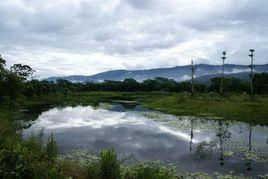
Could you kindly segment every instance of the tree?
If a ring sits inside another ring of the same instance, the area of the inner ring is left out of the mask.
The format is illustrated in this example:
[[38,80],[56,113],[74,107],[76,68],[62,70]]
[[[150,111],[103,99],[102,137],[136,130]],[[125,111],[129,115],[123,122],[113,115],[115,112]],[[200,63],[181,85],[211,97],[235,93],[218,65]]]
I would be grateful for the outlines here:
[[173,92],[177,90],[178,90],[176,85],[176,81],[174,80],[161,77],[157,77],[156,76],[155,81],[157,85],[157,86],[156,90],[159,91],[173,91]]
[[148,80],[144,80],[141,85],[142,85],[142,91],[156,91],[157,87],[157,85],[156,81],[151,79],[146,79]]
[[136,91],[139,89],[139,83],[134,79],[126,79],[120,84],[122,85],[122,89],[123,91],[127,91],[131,92]]
[[219,93],[223,92],[218,90],[221,89],[221,84],[222,78],[220,77],[216,77],[211,79],[210,80],[211,83],[209,87],[209,91],[217,92],[221,92]]
[[[248,92],[249,90],[249,82],[240,80],[240,79],[232,77],[233,78],[230,78],[224,77],[224,80],[223,91],[220,91],[226,94],[229,92]],[[213,78],[209,81],[211,81],[211,83],[208,89],[208,91],[210,91],[217,92],[220,87],[221,83],[221,78],[219,77],[215,77],[217,78]]]
[[263,73],[259,74],[255,74],[253,78],[253,86],[256,93],[261,94],[268,94],[268,73]]
[[26,65],[19,64],[15,64],[11,67],[11,71],[21,78],[23,80],[25,80],[33,75],[34,71],[30,66]]
[[183,81],[185,82],[181,82],[180,85],[180,91],[183,92],[189,92],[191,89],[191,82],[187,81]]
[[7,75],[7,80],[6,80],[4,89],[7,93],[9,95],[10,101],[15,101],[18,95],[20,94],[22,86],[22,82],[20,78],[21,77],[19,77],[15,74],[11,72],[8,72]]
[[6,62],[2,57],[0,54],[0,71],[4,70],[4,65],[5,67]]
[[2,103],[4,99],[4,95],[5,91],[4,88],[4,84],[6,77],[6,71],[4,67],[5,67],[6,62],[2,57],[0,54],[0,104]]

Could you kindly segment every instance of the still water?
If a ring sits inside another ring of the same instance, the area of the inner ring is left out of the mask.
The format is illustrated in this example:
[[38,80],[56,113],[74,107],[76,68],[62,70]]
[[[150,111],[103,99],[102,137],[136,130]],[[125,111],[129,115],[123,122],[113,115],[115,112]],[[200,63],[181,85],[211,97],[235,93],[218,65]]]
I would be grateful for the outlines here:
[[254,126],[246,123],[214,120],[186,116],[184,117],[177,117],[154,111],[147,111],[138,106],[126,109],[123,105],[118,104],[114,105],[106,104],[101,104],[98,108],[78,106],[74,107],[56,107],[41,113],[28,129],[25,130],[24,135],[26,138],[33,132],[37,132],[43,129],[46,138],[52,131],[56,139],[59,149],[62,154],[66,153],[71,150],[85,148],[95,152],[105,148],[115,148],[120,156],[128,156],[132,154],[139,160],[158,160],[167,163],[172,163],[182,169],[195,172],[202,171],[211,174],[216,171],[223,174],[232,171],[237,174],[256,176],[260,174],[268,173],[268,165],[267,161],[268,151],[268,126]]

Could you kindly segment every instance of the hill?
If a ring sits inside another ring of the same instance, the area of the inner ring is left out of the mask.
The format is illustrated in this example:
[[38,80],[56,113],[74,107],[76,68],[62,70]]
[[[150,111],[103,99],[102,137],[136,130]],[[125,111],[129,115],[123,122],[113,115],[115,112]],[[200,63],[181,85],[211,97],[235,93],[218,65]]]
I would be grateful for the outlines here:
[[[178,66],[170,68],[161,68],[145,70],[115,70],[104,72],[89,76],[77,75],[68,76],[62,77],[51,77],[44,80],[55,81],[61,79],[67,80],[74,83],[79,82],[83,83],[90,82],[101,82],[106,80],[121,81],[125,79],[132,78],[140,82],[148,79],[152,79],[156,77],[161,77],[171,79],[178,81],[186,81],[190,79],[191,73],[191,68],[190,64],[185,66]],[[222,70],[222,65],[217,65],[199,64],[195,66],[195,76],[199,82],[207,82],[211,77],[216,77],[220,74]],[[247,79],[247,75],[249,71],[249,66],[245,65],[225,64],[225,74],[227,75],[244,79]],[[268,63],[263,65],[254,65],[255,73],[268,72]]]

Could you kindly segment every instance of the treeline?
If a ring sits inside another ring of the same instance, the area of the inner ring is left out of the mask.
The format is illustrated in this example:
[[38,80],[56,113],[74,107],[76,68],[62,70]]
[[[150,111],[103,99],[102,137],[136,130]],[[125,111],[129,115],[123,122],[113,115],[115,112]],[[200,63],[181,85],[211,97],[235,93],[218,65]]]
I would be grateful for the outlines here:
[[[191,91],[191,82],[176,82],[175,80],[158,77],[154,79],[149,79],[142,82],[138,82],[133,79],[126,79],[123,81],[105,81],[101,83],[95,83],[91,82],[85,83],[72,83],[66,80],[59,80],[55,82],[50,81],[28,80],[33,74],[34,70],[30,66],[18,64],[13,65],[10,69],[5,69],[5,61],[0,55],[0,104],[5,101],[14,101],[18,96],[22,95],[28,98],[44,95],[51,93],[62,93],[91,91],[111,91],[134,92],[150,92],[154,91],[171,92],[180,92],[187,93]],[[248,81],[244,81],[237,78],[232,78],[224,77],[223,90],[225,94],[232,93],[250,93],[250,84]],[[263,73],[261,74],[255,74],[253,80],[254,93],[258,94],[268,94],[268,73]],[[209,84],[203,84],[195,83],[194,88],[195,92],[203,93],[212,92],[218,93],[220,89],[222,77],[211,79]]]
[[[54,82],[33,80],[25,83],[23,94],[28,97],[32,97],[33,95],[37,95],[46,94],[51,92],[55,93],[56,92],[63,93],[79,91],[111,91],[134,92],[150,92],[154,91],[171,92],[180,92],[189,93],[191,89],[191,83],[186,81],[187,82],[177,82],[174,80],[158,77],[154,79],[149,79],[144,81],[140,83],[133,79],[126,79],[123,81],[105,81],[101,83],[95,83],[91,82],[85,83],[73,83],[66,80],[58,80]],[[250,83],[233,77],[232,78],[224,77],[224,86],[223,88],[225,93],[249,93],[250,89]],[[268,73],[263,73],[259,74],[254,74],[254,90],[256,94],[268,94]],[[201,93],[212,92],[218,93],[220,88],[222,77],[211,79],[209,84],[204,84],[198,83],[194,84],[194,90]]]
[[6,61],[0,56],[0,104],[8,98],[10,102],[11,101],[15,101],[17,97],[23,93],[23,89],[26,87],[28,82],[26,82],[27,78],[33,75],[34,71],[31,67],[27,65],[15,64],[9,69],[5,69]]

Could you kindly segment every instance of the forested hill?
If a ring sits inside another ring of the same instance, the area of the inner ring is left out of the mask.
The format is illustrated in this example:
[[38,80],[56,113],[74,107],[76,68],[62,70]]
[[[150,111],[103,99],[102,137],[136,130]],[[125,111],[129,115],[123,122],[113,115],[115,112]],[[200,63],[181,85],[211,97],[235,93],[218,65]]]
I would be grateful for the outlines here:
[[[100,73],[90,76],[77,75],[62,77],[51,77],[44,80],[55,81],[59,79],[63,79],[72,82],[79,82],[83,83],[90,82],[101,82],[106,80],[121,81],[125,79],[133,78],[137,81],[142,81],[148,79],[153,79],[156,77],[161,77],[171,79],[178,81],[185,81],[190,79],[191,71],[191,65],[185,66],[178,66],[170,68],[161,68],[145,70],[114,70]],[[195,77],[205,77],[201,79],[203,81],[209,80],[210,76],[213,76],[221,73],[222,69],[221,65],[198,64],[199,65],[195,65]],[[239,74],[247,72],[250,70],[248,65],[244,65],[226,64],[225,67],[225,74],[232,74],[232,76],[236,77],[236,73],[238,78],[241,78]],[[268,72],[268,63],[263,65],[254,65],[255,72],[259,73],[264,72]]]

